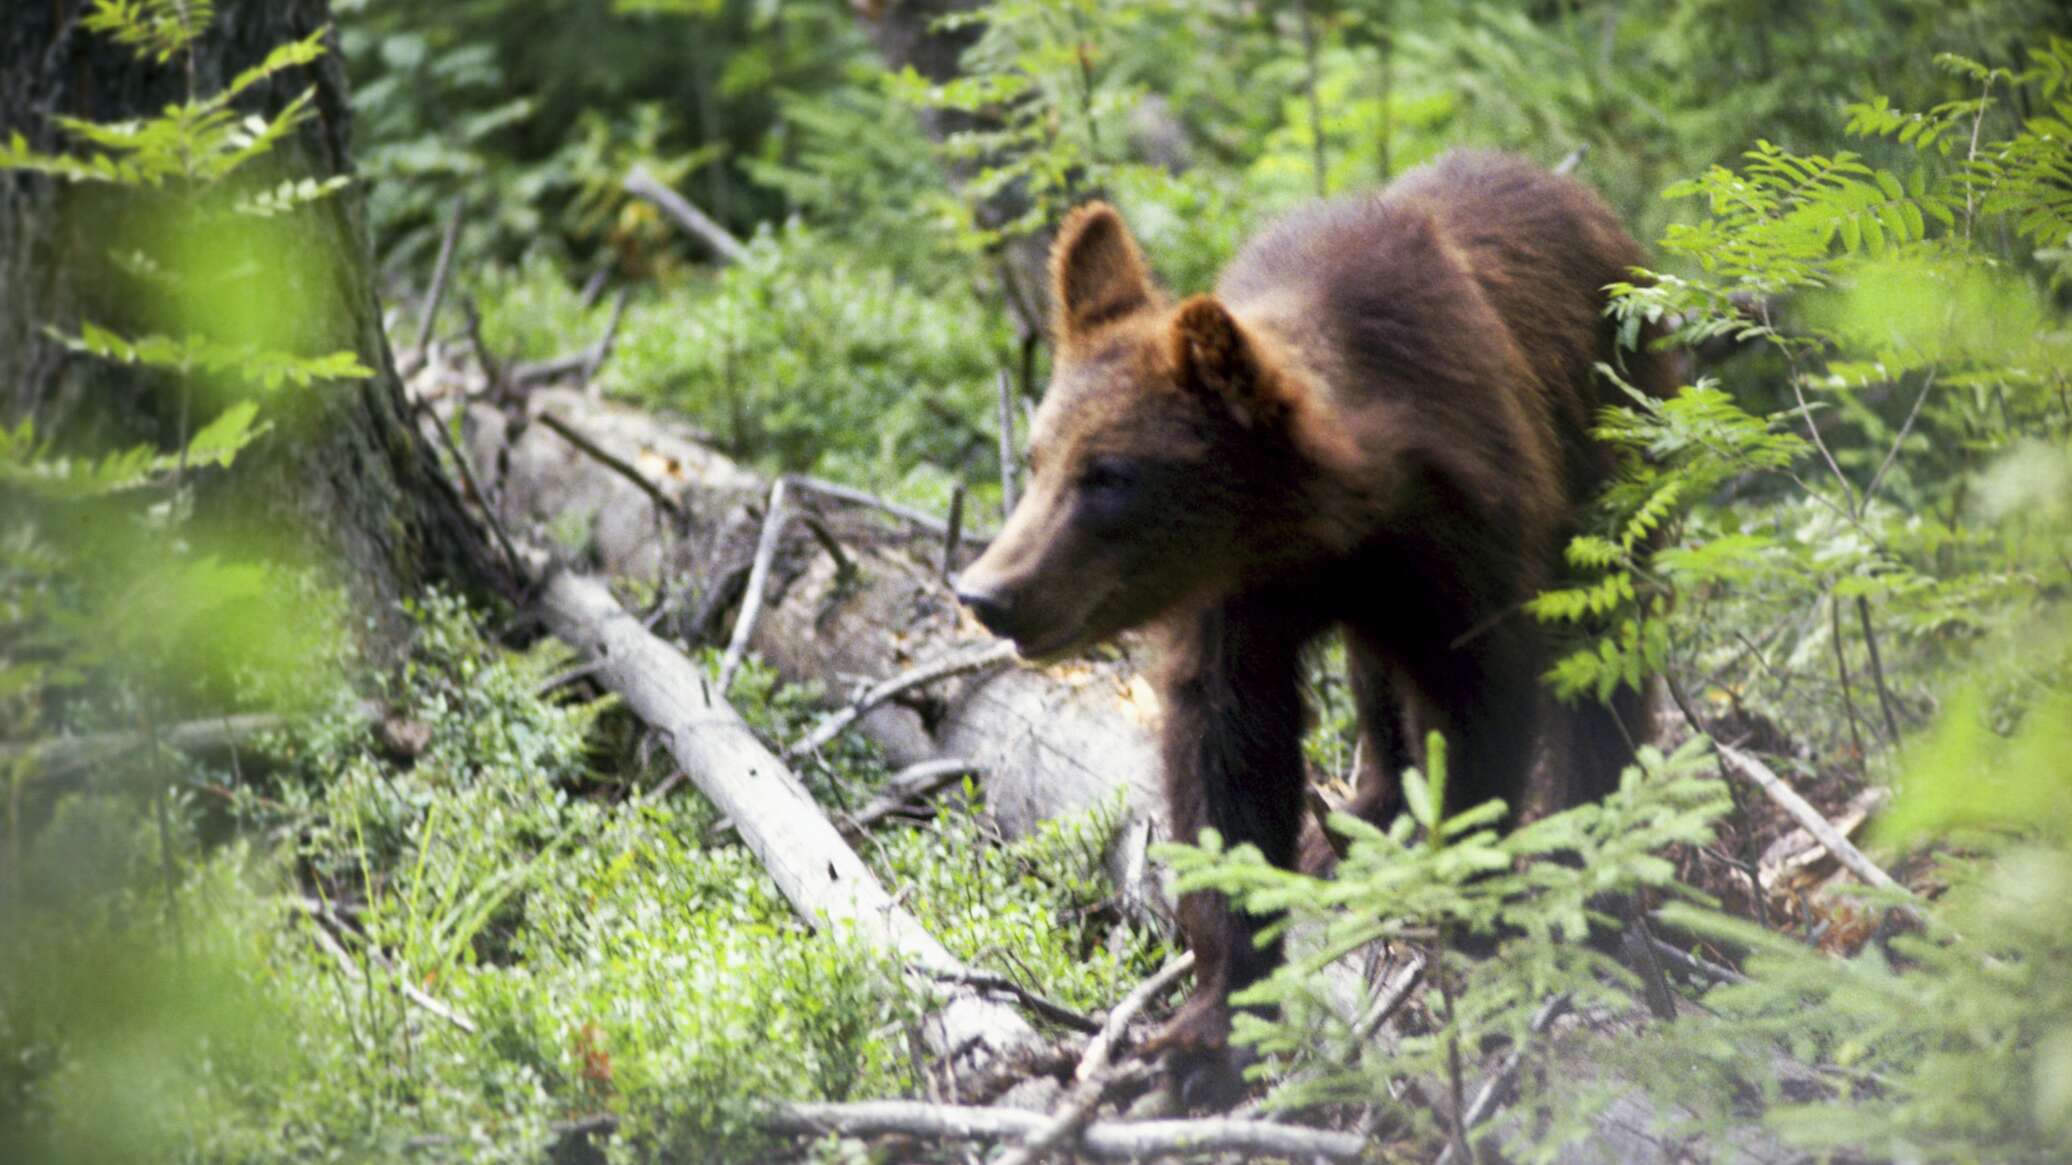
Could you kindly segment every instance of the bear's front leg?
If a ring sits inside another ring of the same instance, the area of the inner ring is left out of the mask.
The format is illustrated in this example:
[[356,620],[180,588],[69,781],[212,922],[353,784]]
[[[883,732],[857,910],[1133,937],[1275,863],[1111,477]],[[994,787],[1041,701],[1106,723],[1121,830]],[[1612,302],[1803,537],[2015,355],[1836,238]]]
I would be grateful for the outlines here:
[[[1299,683],[1299,652],[1311,629],[1298,615],[1302,604],[1260,596],[1228,603],[1200,614],[1174,635],[1166,662],[1163,696],[1162,756],[1169,814],[1176,839],[1194,843],[1206,826],[1218,830],[1227,848],[1249,843],[1284,869],[1295,863],[1302,819],[1304,770],[1300,744],[1304,715]],[[1279,941],[1261,947],[1257,933],[1271,920],[1236,909],[1219,893],[1197,892],[1183,895],[1178,911],[1181,928],[1196,958],[1194,994],[1146,1049],[1166,1051],[1188,1105],[1227,1106],[1241,1090],[1238,1068],[1229,1051],[1230,995],[1266,976],[1281,960]]]

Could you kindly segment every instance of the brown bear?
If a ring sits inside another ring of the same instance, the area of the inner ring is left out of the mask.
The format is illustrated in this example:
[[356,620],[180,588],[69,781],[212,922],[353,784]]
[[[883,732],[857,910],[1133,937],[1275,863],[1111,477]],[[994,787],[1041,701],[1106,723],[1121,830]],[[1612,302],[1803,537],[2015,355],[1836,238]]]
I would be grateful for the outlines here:
[[[983,623],[1033,657],[1050,657],[1147,624],[1164,639],[1162,752],[1172,829],[1183,840],[1212,825],[1230,846],[1250,842],[1283,867],[1326,853],[1305,830],[1301,651],[1325,630],[1342,628],[1364,738],[1353,811],[1378,823],[1395,814],[1398,776],[1429,729],[1449,739],[1450,801],[1462,807],[1491,798],[1542,811],[1605,793],[1643,730],[1640,699],[1559,706],[1541,685],[1549,644],[1523,604],[1557,575],[1563,548],[1614,462],[1590,431],[1600,407],[1621,398],[1596,366],[1614,365],[1643,392],[1669,392],[1676,366],[1666,353],[1619,350],[1604,288],[1642,262],[1644,254],[1592,190],[1508,155],[1466,151],[1405,175],[1383,192],[1316,203],[1286,216],[1248,243],[1209,293],[1171,303],[1155,284],[1120,216],[1103,203],[1080,207],[1063,223],[1052,254],[1055,372],[1030,433],[1028,489],[998,537],[958,581],[959,597]],[[1228,1093],[1228,995],[1270,972],[1281,953],[1254,941],[1263,921],[1200,892],[1180,902],[1180,924],[1196,956],[1196,992],[1154,1043],[1174,1054],[1191,1093]]]

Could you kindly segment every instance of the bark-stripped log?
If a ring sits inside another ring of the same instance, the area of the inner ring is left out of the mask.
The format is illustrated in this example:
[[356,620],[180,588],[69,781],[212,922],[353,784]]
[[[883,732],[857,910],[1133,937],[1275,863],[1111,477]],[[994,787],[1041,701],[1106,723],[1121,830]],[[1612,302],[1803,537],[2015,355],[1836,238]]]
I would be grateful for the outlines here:
[[[585,530],[590,555],[605,573],[652,580],[680,596],[673,609],[686,613],[748,566],[761,522],[750,513],[766,495],[767,483],[699,442],[696,432],[636,410],[586,400],[571,390],[533,392],[528,408],[571,418],[591,440],[644,473],[682,507],[681,535],[663,535],[668,519],[639,488],[538,425],[527,425],[505,451],[505,417],[486,405],[468,410],[469,455],[486,477],[502,481],[499,514],[512,529]],[[1045,820],[1118,800],[1129,823],[1161,820],[1151,728],[1157,701],[1127,653],[1045,667],[1011,666],[931,685],[910,702],[883,705],[862,716],[854,728],[882,745],[895,765],[961,757],[985,775],[987,806],[1007,834],[1020,835]],[[842,543],[855,569],[849,581],[803,523],[788,523],[750,646],[789,679],[827,683],[835,700],[922,662],[981,649],[992,638],[963,616],[938,571],[940,536],[873,510],[824,496],[809,486],[788,490],[787,506],[812,514]],[[1144,829],[1124,828],[1111,867],[1139,871],[1139,882],[1124,889],[1134,906],[1154,906],[1157,895],[1142,881]]]
[[602,683],[623,696],[631,710],[663,735],[669,750],[693,783],[733,821],[740,835],[789,902],[811,925],[845,927],[872,947],[916,968],[943,999],[926,1030],[937,1053],[961,1065],[980,1065],[1035,1042],[1038,1036],[1011,1007],[984,999],[974,991],[945,983],[944,975],[969,971],[893,899],[823,814],[799,780],[760,740],[694,664],[650,633],[616,601],[602,582],[556,569],[540,586],[537,604],[551,632],[596,659]]

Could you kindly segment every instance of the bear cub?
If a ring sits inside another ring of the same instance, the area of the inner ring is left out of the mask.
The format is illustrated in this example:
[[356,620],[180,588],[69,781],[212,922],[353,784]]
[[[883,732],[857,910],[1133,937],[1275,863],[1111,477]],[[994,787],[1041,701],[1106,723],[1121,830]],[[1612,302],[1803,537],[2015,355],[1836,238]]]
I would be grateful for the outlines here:
[[[1076,209],[1061,227],[1051,259],[1056,369],[1030,432],[1027,490],[1000,534],[958,581],[958,596],[982,623],[1032,657],[1058,656],[1132,628],[1151,627],[1162,642],[1163,777],[1174,836],[1191,841],[1207,826],[1284,866],[1325,864],[1330,850],[1305,814],[1301,651],[1325,631],[1343,632],[1363,737],[1353,812],[1383,825],[1397,810],[1397,779],[1430,729],[1448,737],[1451,799],[1460,807],[1499,797],[1518,812],[1544,812],[1602,795],[1645,732],[1641,699],[1561,706],[1543,690],[1547,637],[1521,605],[1558,575],[1563,548],[1614,463],[1590,432],[1597,410],[1622,398],[1596,367],[1611,364],[1643,392],[1667,394],[1677,371],[1665,353],[1619,350],[1604,288],[1643,262],[1643,253],[1594,191],[1508,155],[1463,151],[1406,175],[1379,193],[1321,202],[1284,216],[1244,247],[1209,293],[1174,302],[1157,286],[1118,212],[1099,202]],[[1227,1102],[1237,1083],[1227,1044],[1230,994],[1271,972],[1281,953],[1254,940],[1265,921],[1199,892],[1179,903],[1179,922],[1196,958],[1196,991],[1153,1043],[1171,1057],[1189,1101]]]

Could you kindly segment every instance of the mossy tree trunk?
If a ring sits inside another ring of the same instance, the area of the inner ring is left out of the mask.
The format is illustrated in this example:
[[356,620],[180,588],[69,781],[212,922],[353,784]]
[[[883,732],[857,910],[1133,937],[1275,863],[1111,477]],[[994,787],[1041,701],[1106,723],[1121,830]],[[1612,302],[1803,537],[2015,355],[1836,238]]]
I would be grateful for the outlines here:
[[[454,494],[411,413],[381,326],[363,191],[356,185],[268,225],[270,261],[258,285],[241,290],[256,311],[280,302],[297,305],[286,329],[303,357],[350,349],[373,376],[263,394],[262,415],[274,428],[200,499],[207,517],[285,542],[291,553],[325,561],[375,621],[377,644],[399,630],[396,600],[435,578],[478,592],[500,584],[501,571],[481,531]],[[166,304],[140,307],[133,276],[109,261],[111,249],[150,246],[146,196],[91,184],[66,184],[23,172],[0,171],[0,421],[33,417],[38,432],[72,449],[95,450],[148,439],[170,448],[206,416],[189,415],[188,389],[173,390],[165,378],[70,352],[44,332],[47,327],[76,334],[82,321],[142,332],[165,329]],[[213,25],[186,58],[157,63],[82,27],[90,0],[24,0],[0,24],[0,135],[22,134],[42,153],[76,150],[51,121],[55,114],[105,121],[152,115],[192,94],[210,95],[277,46],[329,25],[329,0],[219,0]],[[349,105],[344,67],[334,45],[316,64],[286,71],[244,94],[238,112],[271,115],[306,90],[313,90],[312,116],[255,166],[261,181],[351,174]]]

